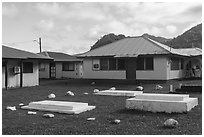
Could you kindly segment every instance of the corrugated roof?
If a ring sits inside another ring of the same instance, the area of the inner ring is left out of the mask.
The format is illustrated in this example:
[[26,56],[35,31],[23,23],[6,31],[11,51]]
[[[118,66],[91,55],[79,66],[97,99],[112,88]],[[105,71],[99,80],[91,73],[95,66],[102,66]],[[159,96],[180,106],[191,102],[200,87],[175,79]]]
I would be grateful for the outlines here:
[[[174,49],[166,45],[160,43],[148,38],[141,36],[137,37],[129,37],[106,45],[92,50],[78,56],[81,57],[102,56],[124,57],[136,57],[139,55],[144,55],[165,54],[176,54],[186,56],[190,56],[189,51],[187,54],[187,50],[182,51],[181,49]],[[201,54],[202,56],[202,53],[197,52],[197,54]],[[195,54],[190,54],[193,55]]]
[[82,60],[77,58],[77,57],[67,54],[58,52],[42,52],[37,54],[41,54],[47,56],[48,56],[54,59],[54,61],[59,61],[57,62],[61,61],[59,62],[64,61],[82,61]]
[[40,55],[30,52],[26,51],[13,48],[2,45],[2,58],[17,59],[48,59],[52,60],[52,58],[46,56]]

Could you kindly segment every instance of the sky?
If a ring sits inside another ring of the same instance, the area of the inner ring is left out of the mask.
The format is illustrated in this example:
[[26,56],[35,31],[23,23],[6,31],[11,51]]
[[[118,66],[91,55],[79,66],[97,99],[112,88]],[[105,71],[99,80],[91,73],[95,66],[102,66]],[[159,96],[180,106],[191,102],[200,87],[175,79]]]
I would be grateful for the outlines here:
[[42,41],[42,51],[53,51],[66,53],[71,55],[81,53],[88,51],[93,44],[104,35],[110,33],[119,34],[123,34],[127,36],[139,36],[145,33],[157,36],[160,36],[168,38],[172,38],[182,34],[184,32],[194,26],[202,22],[202,3],[197,1],[193,2],[165,2],[167,3],[159,2],[103,2],[16,2],[18,3],[10,2],[2,2],[2,43],[8,46],[36,53],[39,52],[38,38],[41,37]]

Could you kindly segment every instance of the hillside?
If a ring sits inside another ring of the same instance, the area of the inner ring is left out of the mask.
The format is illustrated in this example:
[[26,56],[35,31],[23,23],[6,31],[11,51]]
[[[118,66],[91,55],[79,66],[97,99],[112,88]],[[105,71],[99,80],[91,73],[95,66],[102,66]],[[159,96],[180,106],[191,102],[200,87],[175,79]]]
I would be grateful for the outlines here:
[[112,33],[105,35],[94,44],[91,48],[92,51],[94,49],[100,47],[113,42],[121,39],[126,38],[126,36],[121,34],[120,35],[116,35]]
[[[144,36],[154,40],[172,47],[175,48],[188,48],[195,47],[202,48],[202,24],[200,24],[198,25],[193,27],[182,34],[174,38],[170,39],[164,38],[165,37],[155,36],[151,35],[146,33],[141,36]],[[94,44],[91,48],[92,51],[94,49],[100,47],[113,42],[124,38],[129,37],[121,34],[120,35],[116,35],[112,33],[105,35]]]
[[181,35],[180,35],[175,38],[174,38],[171,40],[164,43],[165,44],[172,47],[177,48],[188,48],[195,47],[202,48],[202,24],[200,24],[196,26],[191,28],[192,29],[188,30]]

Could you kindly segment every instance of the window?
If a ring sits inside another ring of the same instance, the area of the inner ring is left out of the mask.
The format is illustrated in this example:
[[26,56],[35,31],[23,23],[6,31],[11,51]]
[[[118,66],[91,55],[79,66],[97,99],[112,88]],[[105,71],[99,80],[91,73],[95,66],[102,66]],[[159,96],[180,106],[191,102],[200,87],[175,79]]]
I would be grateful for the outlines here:
[[137,68],[135,69],[140,70],[144,70],[144,58],[142,57],[138,57],[137,60]]
[[171,70],[179,70],[179,59],[177,58],[171,58]]
[[41,71],[45,71],[45,64],[44,63],[40,63],[40,64],[39,68],[40,66],[39,70]]
[[62,66],[62,71],[74,71],[75,70],[74,63],[75,62],[65,62],[67,63],[63,63]]
[[184,59],[181,59],[181,65],[180,67],[183,71],[184,67]]
[[146,58],[142,57],[138,57],[137,60],[137,70],[154,70],[154,62],[153,57],[144,57]]
[[118,70],[125,70],[125,60],[123,59],[118,59]]
[[100,70],[100,64],[99,66],[100,62],[99,64],[100,60],[98,59],[93,59],[92,62],[92,69],[95,70]]
[[153,69],[154,64],[153,59],[152,57],[149,57],[145,58],[145,69],[148,70],[153,70],[154,68]]
[[102,59],[101,58],[100,63],[101,70],[108,70],[108,59]]
[[116,59],[109,59],[109,70],[116,70]]
[[33,63],[31,62],[23,62],[23,73],[33,73]]

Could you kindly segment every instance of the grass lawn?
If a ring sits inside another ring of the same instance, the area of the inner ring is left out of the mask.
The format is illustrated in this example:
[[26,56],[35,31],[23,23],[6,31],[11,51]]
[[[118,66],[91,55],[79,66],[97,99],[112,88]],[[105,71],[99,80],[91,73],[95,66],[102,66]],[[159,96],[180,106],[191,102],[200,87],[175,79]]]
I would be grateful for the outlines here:
[[[122,135],[166,135],[177,134],[175,135],[191,134],[198,135],[202,134],[202,93],[190,93],[190,97],[197,97],[199,106],[197,106],[187,113],[180,114],[174,113],[175,114],[157,113],[145,112],[134,110],[129,110],[125,109],[125,101],[128,97],[101,96],[92,94],[94,89],[96,88],[100,90],[104,89],[108,89],[113,86],[119,89],[134,90],[137,85],[133,83],[126,83],[115,81],[111,81],[97,80],[95,85],[91,85],[92,80],[41,80],[39,86],[34,87],[4,90],[2,92],[2,134],[7,135],[5,134],[37,135],[50,134],[87,135],[87,134],[94,135],[115,135],[113,134]],[[97,107],[93,110],[82,113],[78,115],[71,115],[56,113],[52,113],[56,116],[53,118],[44,118],[42,115],[47,112],[37,111],[37,115],[27,115],[27,110],[23,110],[18,107],[18,104],[22,102],[27,105],[30,101],[37,101],[46,100],[49,93],[54,93],[57,97],[52,100],[65,101],[70,101],[85,102]],[[169,88],[169,84],[173,84],[175,89],[179,87],[179,83],[203,84],[201,80],[193,80],[179,81],[173,80],[175,81],[169,81],[161,84],[164,88],[158,91],[154,90],[156,83],[152,84],[143,84],[145,94],[148,92],[161,93],[168,93]],[[179,127],[172,129],[163,128],[163,122],[169,118],[175,118],[179,123]],[[17,110],[15,111],[5,110],[6,106],[16,106]],[[76,96],[65,96],[65,92],[69,90],[74,92]],[[113,124],[110,122],[114,119],[119,119],[122,121],[118,124]],[[95,117],[96,121],[86,121],[90,117]],[[88,92],[88,95],[84,95],[83,92]]]

